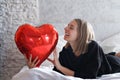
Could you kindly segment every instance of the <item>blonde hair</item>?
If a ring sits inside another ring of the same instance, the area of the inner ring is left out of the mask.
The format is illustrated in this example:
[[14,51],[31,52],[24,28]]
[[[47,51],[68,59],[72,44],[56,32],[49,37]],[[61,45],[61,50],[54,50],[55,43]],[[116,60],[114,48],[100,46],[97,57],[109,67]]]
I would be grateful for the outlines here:
[[[95,40],[95,37],[92,25],[89,23],[83,20],[79,19],[74,19],[77,23],[78,27],[77,28],[78,36],[76,41],[74,50],[73,51],[77,57],[78,56],[81,54],[85,54],[83,53],[87,52],[87,47],[89,42],[91,42],[91,40]],[[69,46],[70,46],[69,42],[67,42],[65,46],[65,48]]]

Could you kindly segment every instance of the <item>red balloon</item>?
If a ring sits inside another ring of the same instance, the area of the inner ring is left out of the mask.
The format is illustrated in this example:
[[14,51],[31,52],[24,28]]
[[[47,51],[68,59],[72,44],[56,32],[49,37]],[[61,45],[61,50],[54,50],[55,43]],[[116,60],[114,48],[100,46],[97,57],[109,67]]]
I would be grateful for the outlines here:
[[20,26],[19,27],[16,32],[15,35],[15,42],[18,48],[22,54],[26,54],[27,59],[29,59],[30,54],[32,54],[32,62],[38,55],[38,57],[40,60],[40,62],[36,67],[40,66],[43,61],[51,54],[56,45],[58,41],[58,34],[53,25],[49,24],[44,24],[39,27],[35,27],[29,24],[24,24]]

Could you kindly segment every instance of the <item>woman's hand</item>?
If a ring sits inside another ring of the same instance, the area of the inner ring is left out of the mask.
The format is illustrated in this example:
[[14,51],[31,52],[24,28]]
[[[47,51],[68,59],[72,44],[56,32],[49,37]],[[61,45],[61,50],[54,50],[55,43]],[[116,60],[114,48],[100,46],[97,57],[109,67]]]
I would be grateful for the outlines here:
[[59,70],[61,66],[61,65],[58,59],[57,54],[56,47],[53,52],[54,59],[53,60],[49,58],[47,60],[53,63],[54,66]]
[[28,60],[25,54],[24,55],[25,59],[28,67],[29,67],[29,69],[36,67],[37,65],[40,61],[38,58],[37,56],[32,62],[32,55],[31,53],[29,58]]
[[49,58],[47,59],[51,62],[52,62],[55,67],[60,71],[66,75],[73,76],[74,76],[74,71],[71,70],[66,67],[62,66],[59,61],[57,57],[57,54],[56,47],[54,51],[53,50],[54,59],[53,60]]

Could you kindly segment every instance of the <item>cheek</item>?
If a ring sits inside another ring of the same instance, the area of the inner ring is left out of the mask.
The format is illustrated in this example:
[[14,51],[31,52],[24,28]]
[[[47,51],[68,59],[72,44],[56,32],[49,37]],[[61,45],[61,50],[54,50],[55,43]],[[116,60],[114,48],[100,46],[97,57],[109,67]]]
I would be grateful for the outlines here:
[[77,36],[74,36],[74,40],[77,40]]
[[72,36],[72,37],[75,41],[77,38],[77,33],[73,33]]

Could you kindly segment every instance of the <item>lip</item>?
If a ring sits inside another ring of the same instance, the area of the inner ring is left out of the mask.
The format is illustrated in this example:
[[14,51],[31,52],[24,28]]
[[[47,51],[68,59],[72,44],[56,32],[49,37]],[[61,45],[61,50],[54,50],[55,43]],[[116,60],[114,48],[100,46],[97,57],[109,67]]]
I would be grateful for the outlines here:
[[71,36],[68,34],[63,35],[66,37]]
[[64,35],[69,36],[69,33],[67,32],[64,33],[66,34]]
[[65,38],[69,37],[70,36],[65,34],[64,37]]

